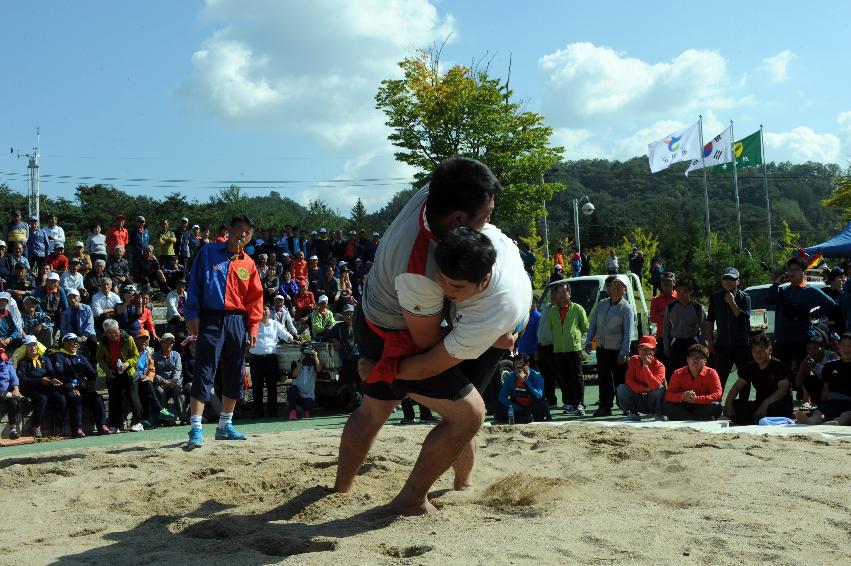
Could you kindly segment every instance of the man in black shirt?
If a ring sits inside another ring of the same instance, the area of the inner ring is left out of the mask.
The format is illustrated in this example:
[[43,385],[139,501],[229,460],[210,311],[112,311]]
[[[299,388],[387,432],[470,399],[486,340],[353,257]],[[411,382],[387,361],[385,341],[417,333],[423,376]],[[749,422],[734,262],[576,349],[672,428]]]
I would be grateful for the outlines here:
[[[724,389],[734,363],[739,374],[751,361],[750,328],[751,301],[748,294],[738,289],[739,281],[739,271],[732,267],[728,267],[723,271],[721,279],[721,289],[712,294],[709,301],[709,307],[704,332],[712,356],[711,365],[718,373]],[[742,398],[747,399],[749,395],[749,388],[742,391]]]
[[[751,349],[753,360],[739,374],[739,378],[728,393],[725,403],[724,413],[737,425],[755,424],[764,417],[792,417],[793,406],[790,387],[792,371],[788,365],[771,356],[772,350],[771,342],[763,333],[752,338]],[[756,399],[752,401],[745,399],[735,399],[739,392],[751,384],[756,392]]]
[[844,333],[841,338],[839,346],[839,359],[826,363],[822,371],[822,377],[825,383],[822,395],[822,401],[817,409],[808,416],[804,410],[796,413],[797,422],[805,424],[820,424],[824,423],[849,426],[851,422],[851,333]]

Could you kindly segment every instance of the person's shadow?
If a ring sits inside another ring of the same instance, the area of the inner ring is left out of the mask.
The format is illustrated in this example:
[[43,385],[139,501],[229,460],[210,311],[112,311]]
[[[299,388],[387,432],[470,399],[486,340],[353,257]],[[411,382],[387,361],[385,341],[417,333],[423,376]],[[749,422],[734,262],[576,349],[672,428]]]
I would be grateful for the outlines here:
[[226,514],[231,506],[215,500],[207,500],[194,511],[182,516],[157,515],[147,519],[131,530],[107,534],[104,538],[114,542],[109,545],[61,557],[53,563],[59,565],[170,564],[191,565],[238,564],[250,566],[277,563],[283,558],[300,554],[336,550],[339,539],[386,527],[396,519],[386,506],[369,510],[347,518],[312,524],[301,522],[288,522],[296,515],[332,493],[329,488],[317,486],[308,489],[284,504],[267,512],[258,514]]

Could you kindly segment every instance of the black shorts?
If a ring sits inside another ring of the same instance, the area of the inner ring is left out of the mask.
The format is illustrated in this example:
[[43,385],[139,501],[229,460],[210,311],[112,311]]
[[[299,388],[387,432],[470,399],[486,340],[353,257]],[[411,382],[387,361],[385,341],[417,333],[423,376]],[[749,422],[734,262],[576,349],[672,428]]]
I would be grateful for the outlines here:
[[823,402],[819,405],[819,409],[824,416],[826,421],[831,421],[837,419],[842,413],[851,411],[851,401],[842,399],[831,399]]
[[[456,400],[466,397],[475,388],[481,393],[487,388],[496,372],[500,360],[507,354],[506,350],[490,348],[477,359],[463,361],[459,364],[438,375],[422,380],[395,380],[391,383],[381,382],[363,384],[363,394],[378,400],[401,400],[409,394],[415,394],[430,398]],[[384,340],[367,325],[361,306],[357,305],[354,314],[353,331],[362,357],[378,360],[382,356]]]

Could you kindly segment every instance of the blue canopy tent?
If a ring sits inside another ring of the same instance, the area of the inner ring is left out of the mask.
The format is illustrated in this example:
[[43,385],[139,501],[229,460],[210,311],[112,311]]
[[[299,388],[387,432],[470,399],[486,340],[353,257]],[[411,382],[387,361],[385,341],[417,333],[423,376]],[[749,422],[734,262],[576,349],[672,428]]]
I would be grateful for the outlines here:
[[823,243],[804,248],[807,253],[811,255],[819,253],[824,256],[836,258],[841,257],[851,257],[851,221],[837,235]]

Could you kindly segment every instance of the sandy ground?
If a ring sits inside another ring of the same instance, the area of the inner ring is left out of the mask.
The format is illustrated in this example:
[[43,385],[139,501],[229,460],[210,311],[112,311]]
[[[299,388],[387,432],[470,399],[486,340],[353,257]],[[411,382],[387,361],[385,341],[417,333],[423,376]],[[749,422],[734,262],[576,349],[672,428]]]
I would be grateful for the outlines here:
[[0,461],[0,563],[5,564],[304,564],[646,564],[841,564],[851,555],[851,442],[824,439],[816,436],[760,437],[747,434],[713,434],[687,429],[644,429],[590,425],[577,426],[494,427],[480,432],[475,492],[450,492],[451,477],[443,476],[431,495],[439,513],[415,518],[392,517],[383,507],[402,485],[428,427],[385,427],[351,495],[331,494],[340,431],[297,431],[257,436],[238,444],[209,441],[203,449],[185,453],[178,445],[140,444],[109,449],[73,450]]

